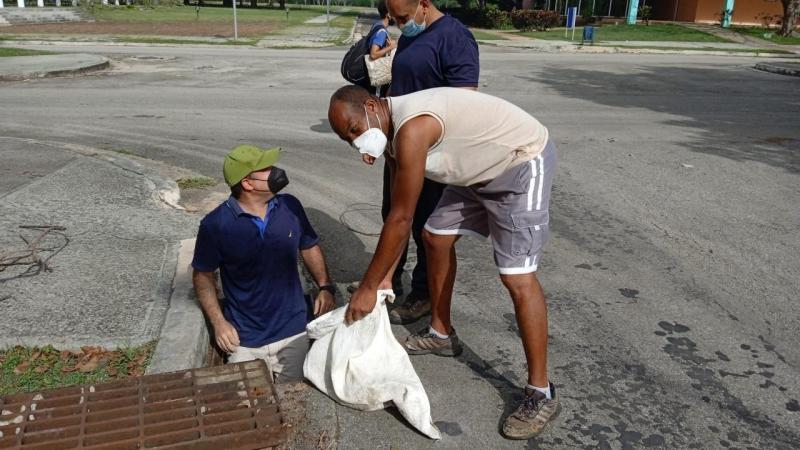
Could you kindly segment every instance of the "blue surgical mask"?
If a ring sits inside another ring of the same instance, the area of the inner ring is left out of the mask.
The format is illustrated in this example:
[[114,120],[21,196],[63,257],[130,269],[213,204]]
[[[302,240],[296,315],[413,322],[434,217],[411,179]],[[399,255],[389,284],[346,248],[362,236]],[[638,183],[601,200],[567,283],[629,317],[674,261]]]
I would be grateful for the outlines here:
[[[410,20],[405,23],[401,29],[401,33],[405,36],[410,38],[418,35],[422,33],[426,28],[426,24],[424,18],[421,24],[415,23],[416,11],[415,14]],[[417,12],[421,6],[421,2],[418,6]]]

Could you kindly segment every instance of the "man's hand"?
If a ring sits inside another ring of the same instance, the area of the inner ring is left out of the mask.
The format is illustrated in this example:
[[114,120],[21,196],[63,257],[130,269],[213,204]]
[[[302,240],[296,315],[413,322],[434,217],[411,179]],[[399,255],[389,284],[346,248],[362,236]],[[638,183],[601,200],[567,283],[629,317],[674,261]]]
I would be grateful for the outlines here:
[[367,316],[375,307],[377,300],[377,291],[369,289],[362,284],[352,295],[346,313],[345,320],[348,325]]
[[226,320],[222,320],[212,324],[215,334],[216,343],[222,350],[230,354],[234,352],[239,345],[239,338],[238,333],[234,327]]
[[320,291],[315,300],[314,307],[314,316],[318,317],[332,310],[335,305],[335,301],[334,297],[330,292],[326,291]]

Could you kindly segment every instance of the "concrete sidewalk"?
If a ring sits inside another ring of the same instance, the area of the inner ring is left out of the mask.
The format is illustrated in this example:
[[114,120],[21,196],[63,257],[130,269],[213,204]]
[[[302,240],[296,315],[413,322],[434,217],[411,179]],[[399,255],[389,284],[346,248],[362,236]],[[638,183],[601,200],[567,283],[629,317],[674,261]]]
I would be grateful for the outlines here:
[[[790,54],[778,53],[778,49],[750,47],[742,44],[734,43],[665,42],[657,41],[606,41],[598,42],[593,45],[581,45],[580,40],[573,41],[549,40],[525,38],[516,38],[505,40],[477,39],[480,44],[509,48],[525,49],[549,53],[624,53],[651,54],[689,54],[696,55],[735,56],[794,57]],[[784,48],[783,52],[791,50]]]
[[15,81],[19,80],[77,74],[95,70],[100,70],[109,67],[109,60],[102,55],[78,54],[43,55],[7,57],[0,58],[0,81]]
[[800,54],[800,45],[792,45],[778,44],[765,39],[761,39],[756,37],[723,28],[717,25],[697,23],[680,23],[683,26],[713,35],[748,47],[763,48],[778,50],[789,51],[795,53]]
[[[74,348],[84,345],[100,345],[108,348],[136,345],[158,338],[167,309],[179,240],[194,235],[198,218],[175,207],[179,194],[177,185],[150,167],[123,156],[65,144],[0,136],[0,249],[5,263],[15,256],[27,255],[34,246],[39,251],[20,261],[29,263],[2,267],[0,280],[0,348],[15,345],[53,345],[60,348]],[[43,235],[43,226],[59,226]]]

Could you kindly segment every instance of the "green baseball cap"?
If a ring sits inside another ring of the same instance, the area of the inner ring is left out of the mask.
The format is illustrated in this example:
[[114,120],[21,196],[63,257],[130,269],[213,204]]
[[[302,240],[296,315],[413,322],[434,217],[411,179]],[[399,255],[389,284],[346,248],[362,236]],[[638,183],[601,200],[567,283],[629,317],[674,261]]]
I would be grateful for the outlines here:
[[238,146],[231,150],[225,158],[223,166],[223,171],[225,182],[230,186],[234,186],[252,172],[262,170],[274,165],[279,160],[281,148],[262,149],[256,146],[247,144],[243,144]]

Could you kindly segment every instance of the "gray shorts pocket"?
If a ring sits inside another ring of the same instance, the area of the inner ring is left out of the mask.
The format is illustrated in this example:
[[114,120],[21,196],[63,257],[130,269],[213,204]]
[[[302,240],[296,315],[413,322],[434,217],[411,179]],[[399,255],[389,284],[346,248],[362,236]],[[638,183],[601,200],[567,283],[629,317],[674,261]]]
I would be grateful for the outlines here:
[[528,211],[512,214],[511,218],[513,226],[511,240],[511,248],[513,256],[531,256],[538,253],[541,249],[545,241],[548,229],[549,215],[548,210],[542,211]]

